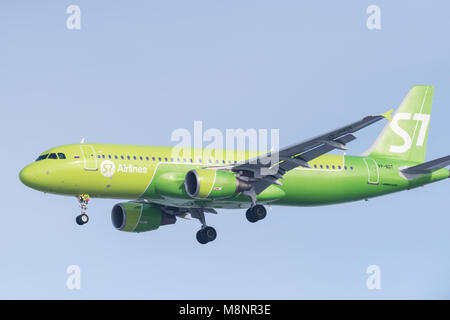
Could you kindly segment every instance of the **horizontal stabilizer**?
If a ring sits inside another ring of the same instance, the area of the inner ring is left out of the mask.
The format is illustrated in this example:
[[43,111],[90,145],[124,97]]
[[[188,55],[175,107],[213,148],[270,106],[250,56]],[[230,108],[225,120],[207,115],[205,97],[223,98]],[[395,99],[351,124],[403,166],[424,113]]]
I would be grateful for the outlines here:
[[401,170],[403,173],[410,174],[419,174],[430,173],[432,172],[450,165],[450,155],[448,156],[447,156],[430,161],[411,167]]

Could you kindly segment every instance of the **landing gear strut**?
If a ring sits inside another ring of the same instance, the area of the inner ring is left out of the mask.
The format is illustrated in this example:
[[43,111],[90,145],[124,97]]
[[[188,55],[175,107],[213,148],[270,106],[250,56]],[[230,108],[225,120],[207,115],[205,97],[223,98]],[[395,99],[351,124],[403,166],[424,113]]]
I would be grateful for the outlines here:
[[88,194],[82,194],[77,197],[80,205],[81,210],[81,214],[80,215],[76,217],[76,222],[78,225],[82,225],[86,224],[89,220],[89,218],[87,214],[86,215],[87,207],[88,203],[90,198]]
[[204,244],[215,240],[217,236],[217,234],[216,230],[212,227],[207,225],[205,219],[204,210],[200,208],[192,209],[190,211],[192,217],[199,219],[202,225],[201,229],[197,232],[196,237],[199,243]]
[[246,213],[246,217],[249,222],[254,223],[265,218],[267,214],[267,212],[264,206],[260,205],[255,205],[247,210]]

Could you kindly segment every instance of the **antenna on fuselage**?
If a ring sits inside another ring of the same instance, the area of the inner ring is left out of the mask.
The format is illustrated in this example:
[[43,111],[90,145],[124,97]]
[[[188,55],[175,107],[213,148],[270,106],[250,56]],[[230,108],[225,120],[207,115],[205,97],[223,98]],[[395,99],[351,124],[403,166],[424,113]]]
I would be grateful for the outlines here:
[[82,144],[86,143],[85,142],[85,138],[83,137],[80,142]]

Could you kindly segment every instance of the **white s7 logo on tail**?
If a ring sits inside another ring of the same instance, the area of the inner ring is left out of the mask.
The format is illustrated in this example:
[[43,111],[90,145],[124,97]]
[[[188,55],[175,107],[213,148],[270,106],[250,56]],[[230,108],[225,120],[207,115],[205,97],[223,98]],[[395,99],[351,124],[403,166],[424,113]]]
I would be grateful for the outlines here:
[[[397,113],[392,120],[390,126],[393,131],[404,140],[403,145],[397,146],[390,145],[390,152],[398,153],[402,153],[407,151],[412,147],[412,142],[411,137],[408,132],[401,128],[398,123],[401,120],[411,120],[411,113]],[[418,113],[415,113],[413,119],[413,120],[421,122],[421,125],[416,143],[416,146],[422,146],[425,140],[425,138],[430,119],[430,115]],[[414,139],[417,128],[417,123],[413,133],[413,137]]]

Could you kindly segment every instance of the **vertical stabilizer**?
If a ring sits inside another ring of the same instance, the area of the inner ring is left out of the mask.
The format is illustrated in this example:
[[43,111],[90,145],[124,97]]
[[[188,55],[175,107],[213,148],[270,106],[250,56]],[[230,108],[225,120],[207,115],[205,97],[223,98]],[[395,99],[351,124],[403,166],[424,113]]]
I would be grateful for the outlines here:
[[430,120],[433,94],[433,86],[428,86],[418,85],[412,87],[402,102],[393,115],[391,120],[385,127],[369,150],[363,153],[373,157],[383,157],[420,162],[424,162],[427,143],[427,138]]

